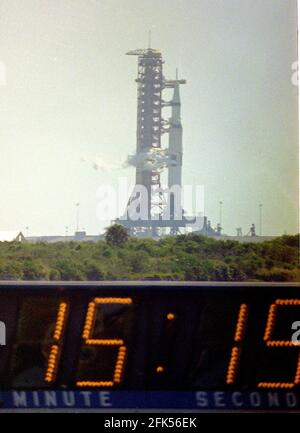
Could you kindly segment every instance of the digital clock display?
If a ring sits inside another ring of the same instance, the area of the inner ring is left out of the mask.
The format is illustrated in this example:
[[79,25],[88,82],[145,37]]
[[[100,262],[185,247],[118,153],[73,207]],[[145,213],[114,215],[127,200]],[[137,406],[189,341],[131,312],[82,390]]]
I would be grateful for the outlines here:
[[33,286],[29,284],[2,286],[0,293],[0,320],[6,324],[6,345],[0,348],[0,381],[2,390],[98,390],[199,392],[204,391],[252,391],[297,390],[300,386],[300,347],[291,339],[296,329],[293,324],[300,321],[300,287],[296,284],[171,284],[83,284],[41,285]]

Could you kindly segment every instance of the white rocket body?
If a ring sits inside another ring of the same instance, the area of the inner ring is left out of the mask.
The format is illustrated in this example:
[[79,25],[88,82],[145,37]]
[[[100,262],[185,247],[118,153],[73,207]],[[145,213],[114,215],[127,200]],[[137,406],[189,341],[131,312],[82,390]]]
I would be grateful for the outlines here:
[[182,136],[183,134],[181,120],[181,106],[179,88],[179,83],[175,83],[174,92],[172,102],[172,113],[169,122],[170,125],[169,130],[169,144],[168,185],[170,191],[174,191],[174,195],[170,193],[170,204],[171,218],[182,217],[181,189],[182,185],[182,163],[183,155]]
[[175,84],[173,99],[172,100],[172,114],[170,119],[169,140],[169,156],[170,160],[169,163],[168,184],[169,188],[175,185],[181,186],[182,178],[182,158],[183,154],[182,141],[182,135],[181,112],[181,106],[179,88],[179,84]]

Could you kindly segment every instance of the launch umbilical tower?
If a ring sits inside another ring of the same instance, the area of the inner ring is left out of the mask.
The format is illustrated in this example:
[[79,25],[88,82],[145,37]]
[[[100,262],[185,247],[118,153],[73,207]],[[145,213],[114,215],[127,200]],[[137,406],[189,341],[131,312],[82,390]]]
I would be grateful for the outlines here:
[[[182,208],[181,199],[182,157],[183,153],[182,144],[181,105],[179,87],[187,82],[182,79],[166,80],[163,74],[163,66],[164,62],[160,51],[150,48],[132,51],[126,54],[138,56],[138,76],[136,80],[138,88],[137,119],[137,135],[136,154],[128,157],[128,163],[136,168],[135,187],[130,197],[124,215],[117,221],[129,229],[131,233],[140,236],[159,236],[163,230],[173,234],[178,233],[181,227],[186,227],[187,221]],[[163,170],[168,170],[168,187],[162,187],[161,177]],[[173,98],[169,101],[164,100],[163,95],[165,89],[173,89]],[[165,107],[171,107],[171,116],[168,120],[164,119],[162,112]],[[164,134],[169,134],[168,147],[162,147],[162,138]]]

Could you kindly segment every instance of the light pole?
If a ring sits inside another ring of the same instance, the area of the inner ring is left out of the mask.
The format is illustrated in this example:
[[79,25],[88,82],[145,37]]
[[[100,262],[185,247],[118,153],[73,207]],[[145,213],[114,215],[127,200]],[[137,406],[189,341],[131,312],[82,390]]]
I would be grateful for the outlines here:
[[78,233],[79,229],[79,217],[80,203],[76,203],[76,230]]
[[222,210],[223,202],[221,201],[219,201],[219,221],[221,228],[222,226]]
[[259,235],[262,236],[262,216],[263,204],[259,204]]

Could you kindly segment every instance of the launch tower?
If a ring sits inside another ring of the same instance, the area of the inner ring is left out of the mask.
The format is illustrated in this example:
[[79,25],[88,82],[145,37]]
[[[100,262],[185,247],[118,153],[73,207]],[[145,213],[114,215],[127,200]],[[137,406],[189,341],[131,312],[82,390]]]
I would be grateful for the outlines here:
[[[183,151],[182,146],[181,106],[180,97],[180,85],[185,84],[185,80],[178,78],[178,72],[174,80],[166,80],[163,74],[163,66],[164,62],[160,51],[149,48],[131,51],[126,54],[138,56],[138,76],[136,80],[138,89],[137,106],[137,135],[136,154],[128,157],[128,163],[136,168],[135,187],[130,197],[124,214],[117,222],[128,228],[132,235],[143,236],[158,236],[163,233],[177,234],[181,228],[191,224],[191,217],[185,217],[181,202],[182,172]],[[164,188],[161,183],[161,178],[163,170],[168,170],[168,188]],[[166,89],[173,89],[173,98],[168,101],[164,100],[163,95]],[[167,121],[163,116],[163,109],[167,107],[171,107],[171,116]],[[168,134],[168,148],[163,148],[162,143],[162,134]]]

